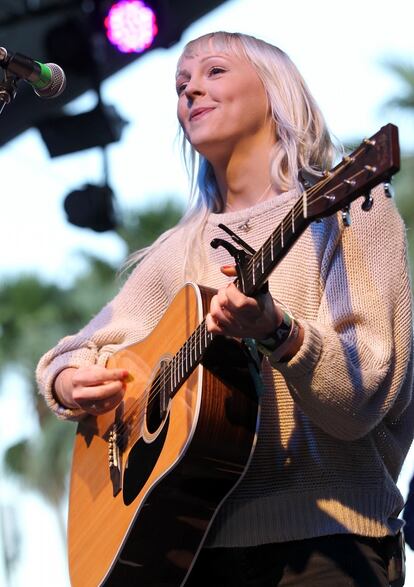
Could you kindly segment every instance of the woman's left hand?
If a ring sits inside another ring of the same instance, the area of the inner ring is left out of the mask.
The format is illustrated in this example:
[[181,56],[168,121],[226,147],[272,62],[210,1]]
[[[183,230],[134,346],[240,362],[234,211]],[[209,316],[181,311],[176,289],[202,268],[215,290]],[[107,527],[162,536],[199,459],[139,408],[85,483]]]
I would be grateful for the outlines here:
[[[262,294],[254,298],[246,296],[231,283],[219,289],[217,293],[211,300],[210,311],[205,318],[208,331],[212,333],[239,338],[253,338],[258,340],[265,339],[272,335],[284,317],[281,310],[275,303],[270,293]],[[226,276],[236,276],[235,266],[225,266],[220,269]]]

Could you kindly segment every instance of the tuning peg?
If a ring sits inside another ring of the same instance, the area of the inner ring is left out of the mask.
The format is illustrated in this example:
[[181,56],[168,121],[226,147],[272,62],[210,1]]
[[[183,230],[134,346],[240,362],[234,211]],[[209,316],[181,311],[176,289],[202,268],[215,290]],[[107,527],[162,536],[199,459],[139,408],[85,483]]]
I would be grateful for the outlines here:
[[324,177],[326,177],[324,171],[323,173],[319,173],[315,171],[314,172],[301,168],[298,173],[298,178],[304,189],[307,190],[315,185],[319,181]]
[[351,179],[344,179],[343,182],[344,183],[347,185],[352,187],[356,185],[356,181]]
[[366,211],[366,212],[370,210],[372,208],[373,202],[374,201],[370,191],[364,195],[364,201],[361,206],[362,210]]
[[368,146],[375,146],[376,142],[376,140],[375,139],[371,139],[365,138],[363,141],[364,144]]
[[390,182],[385,182],[383,185],[385,194],[387,197],[392,198],[395,196],[395,192],[394,188]]
[[350,207],[349,205],[342,209],[341,213],[342,217],[342,221],[345,227],[349,227],[351,224]]

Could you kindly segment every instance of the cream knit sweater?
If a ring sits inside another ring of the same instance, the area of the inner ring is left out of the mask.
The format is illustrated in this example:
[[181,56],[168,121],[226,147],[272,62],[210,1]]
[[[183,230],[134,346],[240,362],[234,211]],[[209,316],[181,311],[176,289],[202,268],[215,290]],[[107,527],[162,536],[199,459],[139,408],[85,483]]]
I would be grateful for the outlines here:
[[[208,546],[243,546],[349,532],[372,536],[395,533],[401,524],[397,517],[404,503],[395,483],[413,436],[414,422],[414,404],[411,400],[412,386],[412,326],[410,281],[408,277],[404,226],[393,203],[379,187],[374,190],[374,206],[369,213],[363,212],[358,201],[351,206],[352,226],[344,229],[339,214],[312,224],[299,239],[271,276],[270,289],[273,296],[285,303],[304,327],[305,337],[301,349],[290,362],[271,366],[266,360],[262,369],[265,388],[257,447],[246,475],[218,513],[208,538]],[[95,363],[104,364],[110,355],[124,345],[138,341],[150,333],[182,285],[183,229],[172,236],[155,252],[139,264],[117,296],[79,333],[65,338],[41,359],[37,371],[39,386],[50,408],[61,418],[78,419],[82,414],[57,405],[52,394],[53,381],[62,369]],[[199,283],[217,288],[228,280],[220,273],[219,266],[232,262],[224,248],[213,250],[208,244],[215,237],[227,237],[218,226],[221,221],[240,234],[255,248],[259,248],[293,205],[296,195],[291,191],[244,211],[210,215],[202,238],[209,259]],[[246,233],[240,233],[239,226],[248,219],[251,229]]]

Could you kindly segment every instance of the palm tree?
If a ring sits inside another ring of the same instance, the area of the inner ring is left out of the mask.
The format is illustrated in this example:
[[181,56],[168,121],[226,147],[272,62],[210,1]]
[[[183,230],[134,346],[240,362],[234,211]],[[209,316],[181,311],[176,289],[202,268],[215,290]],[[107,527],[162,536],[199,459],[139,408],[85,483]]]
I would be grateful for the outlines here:
[[403,88],[402,93],[389,100],[385,105],[386,108],[396,108],[404,110],[408,110],[411,115],[414,111],[414,66],[410,64],[393,61],[389,61],[385,63],[386,68],[397,77]]
[[[396,175],[395,182],[398,206],[408,228],[407,234],[412,273],[414,275],[414,235],[411,229],[414,225],[414,207],[412,204],[414,180],[414,155],[412,150],[411,153],[403,153],[401,160],[401,171]],[[414,117],[414,66],[410,64],[393,61],[389,61],[384,64],[390,72],[396,77],[402,88],[398,95],[394,97],[384,104],[384,108],[388,110],[399,110],[404,112],[410,117]],[[414,151],[414,143],[412,148]]]

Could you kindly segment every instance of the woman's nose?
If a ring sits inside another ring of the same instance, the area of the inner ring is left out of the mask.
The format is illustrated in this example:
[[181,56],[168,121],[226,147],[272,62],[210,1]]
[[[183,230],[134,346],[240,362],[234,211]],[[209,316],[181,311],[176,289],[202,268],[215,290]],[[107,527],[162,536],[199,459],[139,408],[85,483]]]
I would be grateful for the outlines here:
[[206,92],[205,91],[200,80],[195,79],[191,79],[187,84],[185,88],[185,94],[189,102],[191,102],[198,96],[202,95]]

